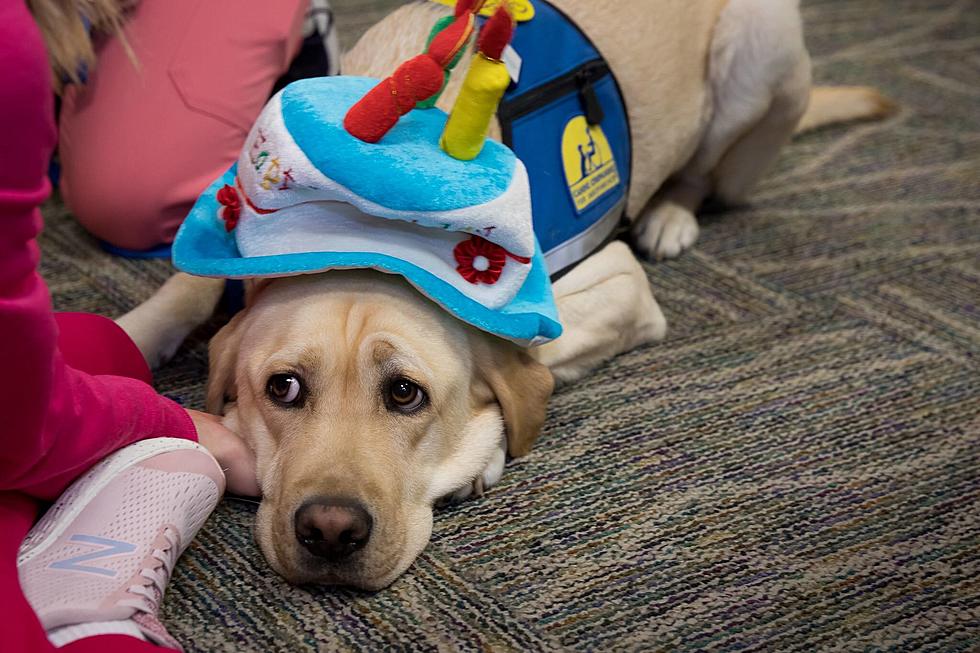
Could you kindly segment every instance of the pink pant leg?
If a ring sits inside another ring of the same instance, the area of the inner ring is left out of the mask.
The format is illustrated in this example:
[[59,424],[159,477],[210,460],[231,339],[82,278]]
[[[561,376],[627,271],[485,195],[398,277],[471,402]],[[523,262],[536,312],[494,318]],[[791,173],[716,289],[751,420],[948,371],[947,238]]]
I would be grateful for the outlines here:
[[68,365],[92,375],[110,375],[131,377],[152,385],[152,375],[146,362],[138,348],[121,327],[111,320],[99,315],[83,313],[54,313],[59,329],[58,347]]
[[[51,645],[43,628],[21,590],[16,567],[17,553],[21,543],[35,521],[40,505],[36,499],[20,492],[0,492],[0,630],[3,634],[3,650],[30,652],[69,651],[81,653],[111,653],[161,651],[168,650],[131,637],[115,635],[85,638],[58,650]],[[151,380],[149,370],[137,347],[120,327],[106,317],[81,313],[54,314],[59,328],[58,346],[67,364],[91,374],[108,374],[131,377],[147,382]],[[74,472],[54,481],[60,488],[74,480]]]
[[21,590],[16,567],[17,554],[21,543],[33,524],[39,505],[24,494],[10,492],[0,493],[0,621],[5,646],[14,651],[31,651],[54,650],[47,640],[45,632]]
[[60,118],[61,192],[78,220],[96,236],[120,247],[142,250],[171,240],[199,193],[236,160],[240,147],[278,77],[286,71],[301,42],[301,26],[309,0],[141,0],[125,24],[125,34],[138,59],[138,68],[129,60],[119,39],[109,39],[98,48],[99,61],[86,86],[67,89]]
[[[30,652],[63,650],[84,653],[110,653],[158,651],[167,650],[131,637],[115,635],[81,639],[61,649],[55,649],[48,640],[44,630],[20,588],[16,566],[17,550],[35,521],[40,503],[26,494],[3,491],[0,495],[0,621],[5,650]],[[59,331],[58,346],[67,364],[91,374],[108,374],[131,377],[150,383],[150,371],[137,347],[121,328],[109,319],[98,315],[79,313],[55,313]],[[73,478],[69,475],[62,482],[69,483]]]
[[67,651],[75,653],[89,653],[158,652],[168,650],[131,637],[115,635],[86,638],[59,649],[51,645],[33,610],[21,591],[16,566],[17,553],[21,543],[33,524],[38,508],[37,502],[23,494],[3,491],[0,495],[0,630],[3,634],[3,650],[24,653]]

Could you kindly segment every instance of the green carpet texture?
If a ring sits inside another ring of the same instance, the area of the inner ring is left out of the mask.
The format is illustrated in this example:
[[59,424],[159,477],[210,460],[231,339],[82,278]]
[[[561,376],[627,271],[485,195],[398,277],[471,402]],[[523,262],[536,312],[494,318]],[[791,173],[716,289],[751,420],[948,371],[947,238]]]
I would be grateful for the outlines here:
[[[980,651],[980,122],[980,2],[973,0],[804,0],[803,16],[818,83],[873,84],[897,102],[901,111],[885,121],[829,128],[795,139],[746,206],[708,212],[696,247],[674,261],[647,266],[649,279],[671,325],[667,341],[623,355],[554,397],[543,435],[529,457],[510,463],[502,481],[482,498],[437,511],[431,544],[402,578],[380,593],[289,586],[268,567],[251,537],[255,505],[232,499],[220,506],[179,564],[165,600],[164,621],[188,651],[418,651],[889,650]],[[74,222],[56,197],[47,204],[42,267],[58,308],[119,315],[145,299],[173,272],[168,263],[110,257]],[[157,377],[158,390],[202,408],[208,339],[220,325],[220,316],[193,336]],[[347,45],[398,2],[333,0],[342,39]]]

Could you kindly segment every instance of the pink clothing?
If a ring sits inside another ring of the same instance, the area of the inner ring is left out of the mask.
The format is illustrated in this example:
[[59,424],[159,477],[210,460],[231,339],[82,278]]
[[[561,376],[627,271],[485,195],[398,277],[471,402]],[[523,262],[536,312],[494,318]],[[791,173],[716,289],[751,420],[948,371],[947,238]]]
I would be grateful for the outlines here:
[[302,21],[310,0],[143,0],[127,19],[125,34],[137,57],[138,67],[131,62],[117,38],[108,40],[98,48],[98,63],[85,86],[67,89],[60,119],[61,192],[78,221],[96,236],[118,247],[141,250],[172,241],[177,229],[201,191],[234,162],[252,124],[301,44]]
[[[62,317],[64,352],[59,349],[59,324],[53,313],[48,291],[37,271],[39,252],[35,239],[43,225],[38,207],[50,191],[46,175],[48,160],[55,143],[50,72],[41,36],[23,1],[0,2],[0,56],[4,72],[0,90],[0,139],[9,155],[0,160],[0,363],[0,413],[3,417],[0,447],[0,600],[4,648],[19,651],[53,650],[20,590],[16,569],[16,551],[36,516],[38,500],[53,500],[76,478],[107,454],[136,440],[164,436],[196,439],[196,431],[186,411],[158,394],[143,381],[123,376],[94,376],[68,365],[67,360],[81,362],[100,351],[112,352],[113,359],[99,364],[103,369],[145,377],[148,373],[132,343],[118,327],[103,318]],[[68,650],[153,650],[133,638],[96,638]]]
[[55,313],[59,331],[58,347],[67,365],[92,375],[109,375],[129,377],[151,384],[152,375],[141,353],[135,344],[123,330],[113,321],[98,315],[83,313]]
[[49,501],[60,494],[66,484],[108,453],[139,439],[160,436],[194,437],[194,427],[184,409],[156,394],[148,384],[131,378],[89,375],[67,366],[56,344],[59,333],[46,286],[36,270],[39,252],[34,240],[43,225],[38,206],[48,193],[47,162],[55,142],[50,75],[41,37],[23,2],[4,2],[0,8],[0,55],[6,71],[0,89],[0,140],[11,155],[0,160],[0,357],[5,371],[0,377],[0,403],[6,446],[0,448],[0,490],[19,490]]

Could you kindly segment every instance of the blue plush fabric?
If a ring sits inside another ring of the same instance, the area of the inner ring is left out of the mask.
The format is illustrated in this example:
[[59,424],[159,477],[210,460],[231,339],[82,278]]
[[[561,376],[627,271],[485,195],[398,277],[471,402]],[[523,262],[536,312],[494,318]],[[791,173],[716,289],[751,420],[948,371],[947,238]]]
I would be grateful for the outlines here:
[[292,83],[282,91],[282,109],[285,125],[299,146],[323,174],[364,198],[390,209],[433,212],[465,208],[486,203],[500,196],[509,186],[515,166],[515,157],[508,147],[488,140],[479,157],[471,161],[459,161],[441,150],[439,142],[447,117],[441,110],[414,110],[403,116],[396,126],[376,144],[366,143],[352,136],[344,129],[343,122],[347,111],[378,82],[372,78],[344,76],[307,79]]
[[531,271],[515,299],[501,310],[491,310],[466,297],[447,282],[405,261],[373,253],[323,252],[249,258],[241,257],[233,235],[227,232],[217,216],[219,206],[215,198],[216,191],[226,184],[233,184],[236,171],[235,165],[206,189],[192,209],[177,235],[173,248],[173,262],[182,271],[202,276],[238,278],[288,276],[337,269],[367,268],[402,275],[420,291],[460,319],[476,327],[504,338],[529,343],[537,338],[555,339],[562,331],[542,253],[537,243]]

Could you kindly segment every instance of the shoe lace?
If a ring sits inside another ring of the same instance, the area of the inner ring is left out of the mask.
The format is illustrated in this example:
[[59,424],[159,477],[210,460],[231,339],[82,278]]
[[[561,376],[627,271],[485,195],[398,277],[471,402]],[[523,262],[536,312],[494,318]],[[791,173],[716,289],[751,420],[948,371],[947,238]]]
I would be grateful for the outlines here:
[[128,606],[152,615],[157,612],[160,600],[165,592],[166,586],[179,556],[179,536],[175,529],[167,526],[162,533],[165,543],[159,548],[154,548],[148,557],[150,564],[141,569],[137,578],[140,582],[129,587],[127,592],[134,597],[119,601],[120,605]]

